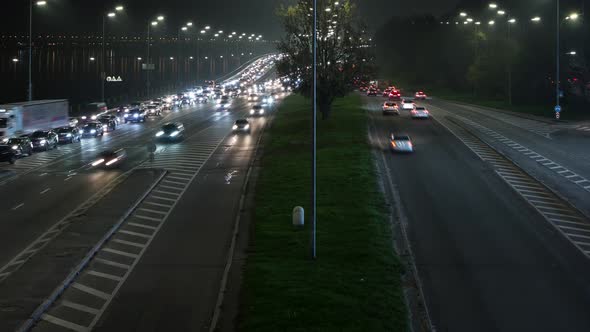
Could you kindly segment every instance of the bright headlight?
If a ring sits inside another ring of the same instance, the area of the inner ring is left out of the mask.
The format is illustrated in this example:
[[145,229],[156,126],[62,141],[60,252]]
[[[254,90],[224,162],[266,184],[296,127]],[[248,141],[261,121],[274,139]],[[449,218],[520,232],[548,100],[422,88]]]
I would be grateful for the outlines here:
[[180,132],[179,131],[175,131],[173,132],[172,132],[170,136],[173,137],[177,137],[175,136],[179,135]]
[[251,111],[250,109],[250,114],[255,114],[255,110],[253,108]]
[[237,125],[233,125],[232,129],[234,130],[238,129],[238,126]]
[[73,134],[69,133],[65,136],[69,138],[73,136],[71,135]]
[[96,120],[97,118],[96,114],[95,116],[94,114],[91,118],[92,120]]
[[40,139],[40,144],[43,145],[47,143],[48,142],[44,139],[42,139],[41,141]]
[[13,150],[17,150],[18,148],[18,146],[17,145],[13,145],[12,148]]
[[95,134],[97,132],[95,131],[97,130],[94,129],[90,130],[91,135],[92,134]]
[[100,159],[98,160],[97,160],[91,164],[91,165],[95,167],[96,166],[100,165],[100,164],[104,163],[105,160],[104,159]]
[[135,118],[138,118],[139,116],[140,115],[136,113],[132,116]]
[[124,114],[124,118],[127,118],[129,115],[130,114]]
[[246,130],[250,128],[250,126],[248,123],[245,127]]
[[156,133],[156,137],[160,137],[160,136],[164,135],[164,131],[160,131]]
[[102,126],[103,129],[107,129],[108,127],[106,124]]

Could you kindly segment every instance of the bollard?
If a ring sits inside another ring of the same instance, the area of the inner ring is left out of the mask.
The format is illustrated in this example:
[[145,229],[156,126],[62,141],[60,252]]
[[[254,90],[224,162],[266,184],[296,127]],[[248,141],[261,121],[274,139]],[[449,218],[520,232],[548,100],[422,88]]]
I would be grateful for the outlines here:
[[297,227],[301,227],[304,226],[304,209],[300,206],[296,206],[293,210],[292,216],[292,220],[293,226]]

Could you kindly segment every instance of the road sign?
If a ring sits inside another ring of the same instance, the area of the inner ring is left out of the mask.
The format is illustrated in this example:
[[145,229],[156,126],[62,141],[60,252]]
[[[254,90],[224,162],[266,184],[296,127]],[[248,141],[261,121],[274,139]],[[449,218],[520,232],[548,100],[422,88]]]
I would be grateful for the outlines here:
[[123,82],[123,78],[122,80],[121,76],[108,76],[107,78],[106,76],[106,81],[109,82]]
[[561,111],[562,110],[560,105],[556,105],[554,109],[556,113],[560,113]]

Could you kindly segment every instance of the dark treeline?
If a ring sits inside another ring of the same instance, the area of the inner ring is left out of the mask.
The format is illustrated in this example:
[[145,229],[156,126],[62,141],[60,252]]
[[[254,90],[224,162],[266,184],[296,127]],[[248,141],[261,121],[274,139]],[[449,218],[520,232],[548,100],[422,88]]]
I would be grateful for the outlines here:
[[[381,75],[392,79],[398,84],[404,84],[411,88],[420,87],[471,95],[478,98],[510,102],[510,96],[514,105],[555,105],[555,47],[556,25],[555,11],[550,1],[536,11],[529,10],[527,14],[501,16],[487,8],[487,3],[464,9],[457,9],[456,13],[442,17],[420,16],[405,18],[394,17],[376,32],[376,49]],[[588,25],[581,20],[575,22],[563,19],[561,23],[560,47],[561,61],[561,82],[564,95],[562,101],[570,110],[587,111],[590,99],[590,75],[587,67],[590,43],[586,42]],[[543,19],[539,22],[530,21],[536,14]],[[564,18],[572,9],[567,9],[561,14]],[[513,24],[506,22],[511,18],[518,20]],[[469,14],[462,17],[458,14],[462,11]],[[468,24],[464,24],[467,18],[474,19]],[[575,49],[576,55],[567,54]],[[494,25],[488,24],[493,19]],[[482,24],[476,25],[477,20]]]

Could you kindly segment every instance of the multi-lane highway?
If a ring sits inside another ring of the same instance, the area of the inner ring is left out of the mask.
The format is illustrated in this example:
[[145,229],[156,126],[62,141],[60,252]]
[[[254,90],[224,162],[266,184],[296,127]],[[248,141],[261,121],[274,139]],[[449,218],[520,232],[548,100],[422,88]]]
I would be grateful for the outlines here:
[[[259,138],[275,107],[268,107],[266,116],[250,117],[251,104],[244,95],[233,99],[230,111],[219,111],[214,103],[173,109],[162,117],[151,118],[145,123],[124,125],[101,138],[82,140],[81,144],[65,145],[56,150],[33,155],[3,169],[9,175],[0,186],[0,207],[3,212],[0,236],[0,330],[13,330],[22,326],[34,326],[34,330],[143,330],[164,327],[174,330],[201,330],[210,324],[217,302],[247,171]],[[147,148],[162,125],[172,121],[182,122],[186,129],[183,141],[170,143],[158,142],[154,160],[149,160]],[[106,170],[89,167],[99,152],[108,148],[125,148],[128,157],[118,169]],[[250,133],[236,133],[231,130],[235,120],[249,117]],[[271,71],[256,78],[258,83],[273,76]],[[246,68],[229,81],[252,68]]]
[[[504,155],[480,140],[472,128],[457,120],[458,115],[480,124],[468,109],[459,109],[453,104],[431,101],[422,102],[430,109],[431,118],[426,120],[412,120],[408,111],[402,111],[400,116],[383,116],[381,110],[384,100],[380,97],[364,97],[371,123],[370,140],[378,152],[378,162],[388,197],[401,218],[400,225],[406,228],[431,322],[437,331],[585,331],[590,330],[590,317],[586,313],[590,303],[590,266],[587,255],[590,224],[586,216],[566,200],[560,192],[549,188],[513,163],[510,155]],[[508,135],[509,130],[522,136],[536,135],[537,145],[543,145],[551,139],[534,132],[525,132],[514,123],[510,124],[479,114],[487,120],[486,125],[494,122],[494,129]],[[411,135],[415,150],[413,154],[394,154],[388,148],[391,132]],[[565,177],[555,176],[558,181],[568,181]],[[530,123],[521,118],[520,124]],[[492,137],[501,142],[499,135]],[[501,112],[498,117],[507,116]]]

